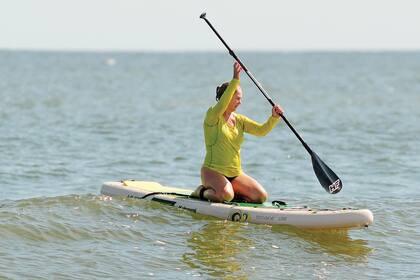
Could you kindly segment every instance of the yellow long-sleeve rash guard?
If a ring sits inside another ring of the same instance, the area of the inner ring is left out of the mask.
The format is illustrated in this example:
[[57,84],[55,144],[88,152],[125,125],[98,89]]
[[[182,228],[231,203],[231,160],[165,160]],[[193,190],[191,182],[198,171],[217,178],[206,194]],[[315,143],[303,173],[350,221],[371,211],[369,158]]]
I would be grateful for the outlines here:
[[258,123],[241,114],[235,114],[236,121],[233,127],[227,123],[223,115],[229,104],[240,82],[238,79],[233,79],[216,105],[209,108],[206,114],[203,126],[204,128],[204,133],[206,149],[206,154],[203,166],[216,171],[228,177],[234,177],[240,175],[242,171],[241,166],[240,147],[244,139],[244,132],[257,136],[263,136],[270,132],[276,125],[280,119],[270,116],[267,121],[263,124]]

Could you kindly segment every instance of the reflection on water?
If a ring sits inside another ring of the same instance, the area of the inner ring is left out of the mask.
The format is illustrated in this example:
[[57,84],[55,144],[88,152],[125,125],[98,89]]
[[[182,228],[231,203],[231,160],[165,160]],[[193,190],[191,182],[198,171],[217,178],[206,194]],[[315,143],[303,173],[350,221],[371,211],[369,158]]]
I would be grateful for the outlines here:
[[[373,250],[365,240],[351,238],[348,230],[322,230],[310,231],[287,226],[261,226],[219,221],[210,221],[199,230],[191,233],[186,242],[191,251],[184,253],[181,260],[191,268],[208,276],[226,279],[251,279],[256,272],[252,259],[261,258],[276,259],[275,252],[266,250],[280,247],[284,245],[288,248],[300,248],[300,253],[321,256],[326,253],[327,262],[339,259],[342,264],[366,262],[368,256]],[[283,254],[287,255],[293,251],[283,248]],[[283,267],[288,262],[287,258],[282,260]]]
[[246,230],[243,225],[245,224],[219,221],[213,221],[203,226],[200,231],[192,232],[190,237],[187,241],[187,245],[193,250],[183,255],[183,262],[193,269],[196,269],[210,276],[226,279],[248,279],[247,273],[243,269],[240,257],[247,253],[250,247],[254,246],[252,240],[245,236]]
[[305,230],[287,226],[273,226],[271,231],[286,234],[290,236],[296,236],[316,246],[309,247],[305,246],[305,250],[315,253],[320,253],[325,252],[334,256],[345,256],[350,258],[350,260],[358,261],[362,259],[372,252],[374,248],[370,248],[367,241],[360,239],[352,239],[349,235],[349,231],[344,229],[340,230]]

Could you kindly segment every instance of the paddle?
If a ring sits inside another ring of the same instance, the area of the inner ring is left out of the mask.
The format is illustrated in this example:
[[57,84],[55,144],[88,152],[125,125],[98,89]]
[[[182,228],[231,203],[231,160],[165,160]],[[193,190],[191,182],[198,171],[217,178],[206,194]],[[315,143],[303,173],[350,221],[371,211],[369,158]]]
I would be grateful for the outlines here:
[[[284,115],[282,113],[281,117],[299,140],[310,155],[312,160],[313,169],[320,183],[324,189],[328,192],[332,194],[338,193],[342,188],[342,182],[334,172],[321,160],[317,154],[310,149],[310,148],[303,140]],[[241,66],[245,72],[271,105],[272,106],[276,105],[262,87],[261,85],[248,70],[247,68],[236,55],[219,34],[213,26],[206,17],[206,13],[202,13],[200,16],[201,19],[204,19],[209,26],[224,45],[228,49],[229,53]]]

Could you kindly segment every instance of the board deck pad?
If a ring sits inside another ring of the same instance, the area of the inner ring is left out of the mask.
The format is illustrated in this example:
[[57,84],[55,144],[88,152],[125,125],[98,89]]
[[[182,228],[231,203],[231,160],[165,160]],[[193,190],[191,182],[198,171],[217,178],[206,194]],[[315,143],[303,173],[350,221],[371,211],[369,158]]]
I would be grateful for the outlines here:
[[[190,195],[194,190],[179,188],[164,186],[156,182],[141,181],[131,180],[123,180],[122,182],[125,186],[133,188],[138,188],[142,190],[149,191],[152,193],[156,192],[169,193],[177,193],[181,195]],[[286,207],[286,205],[278,205],[274,206],[271,202],[257,203],[250,203],[242,201],[234,201],[229,202],[224,202],[224,204],[240,206],[244,207],[265,208],[277,208]],[[191,198],[189,199],[199,199],[197,198]]]

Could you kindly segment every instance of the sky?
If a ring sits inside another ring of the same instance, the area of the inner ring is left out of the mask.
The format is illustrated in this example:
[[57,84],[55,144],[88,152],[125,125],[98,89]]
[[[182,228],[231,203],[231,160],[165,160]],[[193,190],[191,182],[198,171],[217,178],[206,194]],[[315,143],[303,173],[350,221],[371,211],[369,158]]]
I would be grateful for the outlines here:
[[129,51],[224,51],[223,47],[199,15],[203,12],[207,12],[207,17],[232,48],[236,50],[275,51],[335,51],[362,50],[375,51],[398,50],[420,50],[420,0],[414,0],[247,0],[151,0],[147,1],[141,0],[0,0],[0,49],[58,50]]

